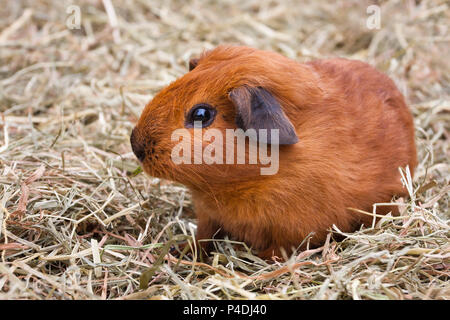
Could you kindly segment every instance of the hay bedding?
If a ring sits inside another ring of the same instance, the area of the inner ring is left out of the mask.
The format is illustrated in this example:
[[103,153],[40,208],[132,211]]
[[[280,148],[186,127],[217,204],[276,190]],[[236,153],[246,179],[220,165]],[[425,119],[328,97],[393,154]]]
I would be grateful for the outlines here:
[[[450,299],[449,188],[449,126],[450,121],[449,75],[449,3],[445,1],[381,1],[381,30],[369,30],[365,25],[369,2],[359,1],[332,2],[324,1],[172,1],[14,1],[3,2],[0,14],[0,299],[113,299],[117,298],[196,299]],[[143,107],[158,90],[186,72],[189,57],[222,43],[243,44],[276,51],[301,61],[332,56],[342,56],[367,61],[391,76],[405,93],[415,116],[420,163],[413,182],[406,172],[404,178],[412,199],[400,199],[402,217],[385,217],[375,225],[351,234],[342,242],[328,241],[321,249],[302,252],[285,263],[267,264],[251,254],[244,246],[234,246],[228,240],[217,243],[216,254],[206,263],[186,256],[181,262],[166,255],[167,243],[183,235],[191,236],[196,229],[189,194],[183,186],[143,176],[129,146],[129,134]],[[72,3],[81,7],[81,29],[67,29],[68,8]],[[147,289],[139,289],[141,273],[150,282]]]

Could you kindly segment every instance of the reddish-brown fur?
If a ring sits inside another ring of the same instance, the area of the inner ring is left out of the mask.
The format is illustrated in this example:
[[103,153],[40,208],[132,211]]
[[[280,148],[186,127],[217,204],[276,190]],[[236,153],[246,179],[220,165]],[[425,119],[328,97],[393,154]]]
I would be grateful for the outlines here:
[[[145,108],[135,129],[132,143],[140,143],[154,151],[143,160],[143,168],[148,174],[180,182],[189,187],[198,220],[197,239],[210,239],[219,229],[234,239],[244,241],[259,251],[259,255],[266,258],[273,254],[280,255],[280,247],[289,250],[297,247],[312,231],[311,245],[321,245],[333,223],[342,231],[349,232],[363,224],[369,225],[372,218],[348,209],[353,208],[371,212],[373,203],[388,202],[395,196],[405,195],[398,168],[408,166],[412,173],[417,163],[412,116],[400,92],[389,78],[365,63],[343,59],[320,60],[302,64],[275,53],[244,47],[221,46],[202,55],[194,69],[162,90]],[[295,128],[299,142],[292,145],[281,145],[279,170],[276,175],[260,176],[259,165],[185,165],[174,165],[170,159],[171,148],[177,143],[170,141],[172,131],[184,127],[184,115],[197,103],[206,102],[216,107],[218,112],[215,122],[210,126],[225,132],[226,128],[236,129],[235,118],[236,110],[229,97],[230,90],[244,85],[265,88],[278,100],[285,114]],[[378,207],[377,213],[386,213],[393,208]]]

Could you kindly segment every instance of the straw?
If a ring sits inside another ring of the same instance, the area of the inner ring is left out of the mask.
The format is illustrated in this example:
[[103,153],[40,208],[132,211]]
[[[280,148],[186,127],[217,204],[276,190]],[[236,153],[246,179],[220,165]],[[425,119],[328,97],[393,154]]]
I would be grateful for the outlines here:
[[[367,24],[369,1],[288,1],[250,0],[202,1],[163,0],[141,1],[110,0],[98,1],[15,0],[3,2],[0,12],[0,299],[367,299],[450,299],[450,253],[449,195],[450,191],[450,68],[449,5],[447,1],[381,1],[380,29],[368,29]],[[405,95],[415,119],[419,163],[413,180],[407,169],[401,171],[410,197],[391,200],[401,211],[401,217],[381,216],[376,211],[363,213],[381,219],[353,233],[345,233],[345,239],[339,242],[333,240],[341,231],[333,227],[324,246],[313,251],[297,252],[285,262],[266,263],[244,245],[227,239],[216,242],[213,255],[201,262],[199,254],[174,257],[169,250],[171,245],[191,237],[196,223],[189,191],[182,185],[145,176],[132,152],[129,142],[130,133],[144,107],[158,91],[188,71],[188,61],[203,51],[224,43],[246,45],[277,52],[299,61],[338,56],[366,61],[391,77]],[[74,13],[66,10],[72,5],[79,6],[81,15],[79,28],[70,24]]]

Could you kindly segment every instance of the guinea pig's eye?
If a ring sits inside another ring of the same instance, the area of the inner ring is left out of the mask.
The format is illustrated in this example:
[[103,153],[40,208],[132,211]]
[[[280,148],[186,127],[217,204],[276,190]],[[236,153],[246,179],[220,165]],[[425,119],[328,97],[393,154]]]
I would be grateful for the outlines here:
[[201,122],[203,128],[208,126],[211,125],[214,120],[216,113],[217,113],[215,108],[214,108],[210,105],[205,103],[201,103],[194,106],[188,113],[186,117],[185,126],[189,128],[195,127],[194,126],[194,122]]

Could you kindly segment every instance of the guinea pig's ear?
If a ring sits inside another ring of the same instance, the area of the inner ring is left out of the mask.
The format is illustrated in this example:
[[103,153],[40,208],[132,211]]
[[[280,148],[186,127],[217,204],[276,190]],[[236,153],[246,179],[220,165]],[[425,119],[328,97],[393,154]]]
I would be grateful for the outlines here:
[[199,61],[199,58],[191,58],[189,62],[189,71],[192,71],[197,65]]
[[279,129],[279,144],[282,145],[296,144],[299,140],[293,126],[282,110],[280,105],[274,96],[268,91],[261,87],[253,87],[243,86],[234,89],[229,93],[229,97],[235,106],[237,114],[236,121],[237,126],[245,131],[248,129],[254,129],[258,132],[259,129],[267,129],[268,143],[272,140],[270,134],[271,129]]

